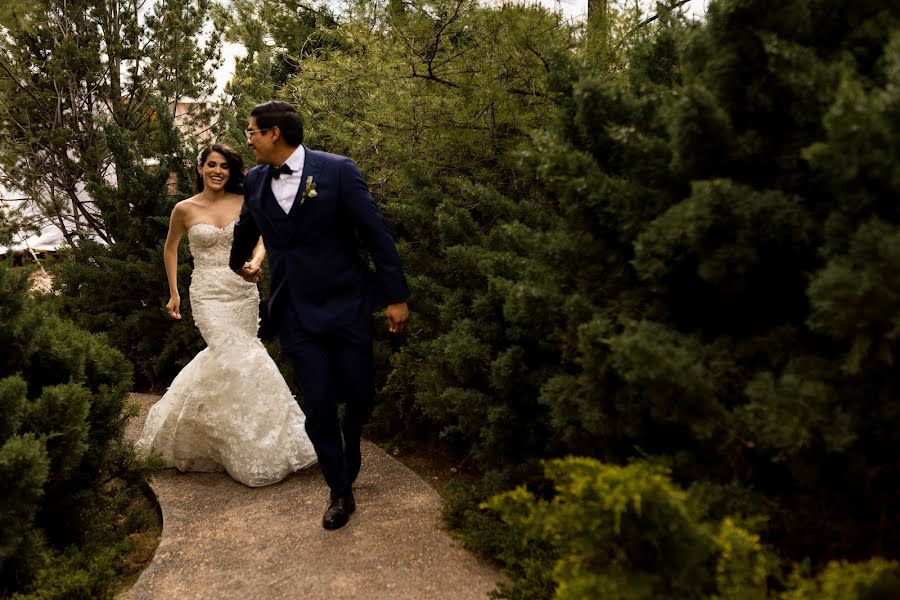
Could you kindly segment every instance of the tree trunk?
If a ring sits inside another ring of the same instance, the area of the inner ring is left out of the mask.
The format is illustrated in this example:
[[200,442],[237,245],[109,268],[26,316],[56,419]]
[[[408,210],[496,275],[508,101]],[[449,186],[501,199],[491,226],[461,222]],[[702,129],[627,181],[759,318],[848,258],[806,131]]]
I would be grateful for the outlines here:
[[588,0],[587,8],[588,10],[588,20],[591,21],[595,18],[602,18],[606,15],[608,7],[608,0]]

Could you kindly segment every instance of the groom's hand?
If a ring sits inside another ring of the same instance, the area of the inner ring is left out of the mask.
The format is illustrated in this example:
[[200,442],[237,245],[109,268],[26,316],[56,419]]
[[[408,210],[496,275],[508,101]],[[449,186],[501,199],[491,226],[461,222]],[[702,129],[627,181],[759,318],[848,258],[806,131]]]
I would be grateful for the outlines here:
[[388,320],[389,332],[402,336],[406,329],[409,317],[409,311],[406,302],[387,305],[386,314]]
[[251,283],[257,283],[261,277],[261,270],[259,266],[248,260],[239,271],[236,271],[242,278]]

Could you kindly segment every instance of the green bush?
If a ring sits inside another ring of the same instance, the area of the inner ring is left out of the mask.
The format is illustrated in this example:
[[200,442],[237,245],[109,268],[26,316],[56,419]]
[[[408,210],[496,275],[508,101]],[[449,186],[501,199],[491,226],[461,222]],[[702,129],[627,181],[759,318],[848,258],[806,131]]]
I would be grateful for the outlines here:
[[887,600],[900,597],[900,566],[896,563],[877,558],[861,564],[851,564],[843,561],[829,563],[822,573],[814,578],[805,577],[798,572],[793,575],[790,584],[790,589],[779,596],[780,600]]
[[[55,314],[52,300],[28,296],[26,278],[0,265],[0,336],[7,344],[0,366],[0,485],[4,490],[0,511],[0,594],[22,593],[35,598],[97,598],[109,596],[129,544],[118,523],[118,514],[141,490],[144,476],[153,466],[138,459],[121,437],[129,412],[124,403],[131,386],[131,365],[101,337],[87,333]],[[126,485],[106,485],[115,480]]]
[[489,493],[484,482],[472,487],[463,485],[457,480],[450,480],[444,492],[443,518],[453,528],[461,532],[466,545],[472,550],[503,567],[510,578],[510,582],[501,586],[502,597],[512,600],[527,600],[551,597],[555,583],[551,573],[558,554],[549,539],[533,536],[525,522],[510,519],[502,520],[497,511],[487,511],[479,508],[480,499]]
[[[778,598],[782,600],[892,598],[900,591],[900,564],[879,559],[860,564],[832,563],[815,579],[794,572],[785,591],[780,593],[780,565],[771,550],[762,544],[758,535],[741,527],[729,516],[717,522],[697,509],[699,501],[673,484],[663,468],[639,461],[624,467],[607,465],[590,458],[568,458],[546,462],[546,475],[554,488],[546,499],[522,487],[494,497],[483,505],[486,520],[492,514],[502,518],[506,552],[498,555],[508,568],[512,581],[499,587],[499,598],[578,600],[600,598],[612,600],[687,599],[744,600]],[[530,547],[551,548],[536,561]]]
[[[0,449],[0,478],[4,491],[0,513],[0,531],[2,535],[0,547],[0,577],[4,590],[20,588],[29,583],[32,573],[41,558],[41,536],[34,526],[36,515],[41,507],[44,495],[43,486],[47,479],[49,464],[45,447],[32,433],[6,437]],[[0,380],[0,386],[5,386],[9,380]]]
[[[707,23],[689,25],[669,14],[622,43],[625,69],[610,70],[610,55],[586,45],[570,55],[553,53],[554,38],[544,38],[541,55],[553,60],[554,75],[533,72],[534,86],[554,101],[526,143],[509,127],[493,172],[407,169],[386,184],[384,197],[412,275],[416,334],[402,350],[382,395],[385,408],[422,418],[469,453],[489,479],[508,484],[539,481],[538,459],[577,454],[619,465],[644,456],[668,467],[677,483],[716,491],[708,510],[723,519],[744,495],[759,501],[759,532],[785,559],[814,561],[900,555],[896,520],[877,518],[898,511],[897,409],[897,252],[900,131],[897,70],[900,18],[889,3],[834,0],[783,2],[736,0],[712,2]],[[440,140],[459,143],[461,162],[480,155],[463,131]]]

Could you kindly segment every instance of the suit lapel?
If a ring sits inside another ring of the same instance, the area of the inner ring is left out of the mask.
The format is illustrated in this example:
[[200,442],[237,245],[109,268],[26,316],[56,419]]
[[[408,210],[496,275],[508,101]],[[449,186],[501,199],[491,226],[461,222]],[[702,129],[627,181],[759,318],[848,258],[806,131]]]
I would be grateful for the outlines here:
[[267,169],[262,178],[262,185],[259,198],[260,204],[260,212],[264,214],[270,226],[270,230],[275,237],[283,243],[287,243],[292,237],[294,228],[291,223],[289,215],[285,214],[282,208],[278,203],[271,189],[271,169]]
[[270,229],[274,229],[276,225],[270,213],[267,204],[268,197],[271,196],[274,203],[274,197],[271,191],[271,171],[267,168],[263,168],[259,174],[259,179],[261,179],[261,184],[257,189],[257,199],[258,213],[264,217],[268,221]]
[[298,218],[301,208],[307,199],[305,196],[307,182],[311,176],[313,181],[317,180],[321,163],[321,158],[318,153],[310,150],[304,146],[304,162],[300,185],[288,215],[292,221]]

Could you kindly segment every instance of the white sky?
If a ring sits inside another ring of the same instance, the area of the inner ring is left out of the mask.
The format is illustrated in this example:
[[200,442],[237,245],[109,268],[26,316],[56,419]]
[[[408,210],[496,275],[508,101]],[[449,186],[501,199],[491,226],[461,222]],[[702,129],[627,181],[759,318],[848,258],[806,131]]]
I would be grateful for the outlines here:
[[[244,53],[240,44],[226,43],[223,49],[223,63],[216,72],[217,85],[215,95],[221,94],[225,84],[229,80],[234,69],[235,57]],[[536,0],[550,8],[560,10],[567,19],[582,19],[587,13],[587,0]],[[689,16],[699,19],[703,17],[709,0],[691,0],[683,8]],[[649,10],[655,5],[655,0],[637,0]],[[630,5],[636,0],[612,0],[620,6]]]
[[[540,3],[552,8],[558,9],[568,18],[583,18],[587,12],[587,0],[539,0]],[[709,0],[691,0],[683,7],[688,12],[686,13],[700,19],[704,14],[706,6]],[[656,3],[656,0],[636,0],[643,6],[645,11],[652,11]],[[621,7],[633,6],[635,0],[612,0],[611,4],[615,4]]]

